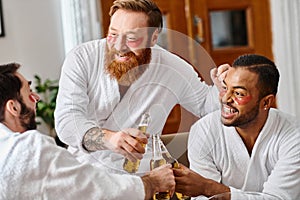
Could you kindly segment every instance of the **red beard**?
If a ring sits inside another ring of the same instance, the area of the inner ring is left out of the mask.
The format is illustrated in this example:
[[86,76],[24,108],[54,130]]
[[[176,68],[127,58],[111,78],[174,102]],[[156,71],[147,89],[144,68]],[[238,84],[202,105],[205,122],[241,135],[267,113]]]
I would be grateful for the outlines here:
[[141,55],[137,56],[132,52],[128,52],[123,55],[129,57],[128,61],[123,62],[119,62],[115,60],[114,59],[115,54],[119,53],[114,49],[108,52],[106,72],[113,78],[117,80],[121,85],[129,85],[131,84],[140,77],[147,68],[149,63],[151,59],[151,48],[147,48],[142,50]]

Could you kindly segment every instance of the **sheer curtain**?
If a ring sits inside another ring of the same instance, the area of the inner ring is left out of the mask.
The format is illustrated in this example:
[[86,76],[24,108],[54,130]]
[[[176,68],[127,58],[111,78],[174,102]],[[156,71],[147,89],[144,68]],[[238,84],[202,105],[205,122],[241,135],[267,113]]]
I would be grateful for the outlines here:
[[270,0],[272,17],[273,45],[273,50],[275,62],[279,68],[281,76],[280,81],[278,95],[278,108],[295,116],[300,117],[300,103],[299,105],[300,97],[300,51],[300,0]]
[[81,43],[101,37],[100,24],[98,14],[98,10],[100,6],[97,0],[62,0],[61,5],[62,11],[61,9],[62,16],[64,41],[65,45],[65,53],[69,52],[73,48],[77,45]]

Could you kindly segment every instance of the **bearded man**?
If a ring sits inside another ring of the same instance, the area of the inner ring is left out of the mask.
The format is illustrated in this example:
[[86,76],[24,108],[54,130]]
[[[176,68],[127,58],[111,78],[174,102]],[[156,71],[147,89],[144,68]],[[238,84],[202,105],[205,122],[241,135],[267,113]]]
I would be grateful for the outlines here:
[[299,120],[273,107],[278,87],[280,74],[274,62],[262,55],[246,54],[238,57],[229,69],[223,84],[224,89],[220,94],[221,109],[207,115],[198,121],[192,126],[188,141],[188,156],[190,163],[190,169],[183,166],[181,170],[173,169],[176,177],[176,190],[192,197],[197,197],[197,200],[206,199],[239,200],[293,200],[300,199],[300,131]]
[[67,200],[86,199],[151,199],[156,192],[169,190],[173,191],[175,187],[174,176],[170,165],[165,165],[150,172],[142,177],[138,177],[129,175],[118,175],[108,174],[101,170],[88,164],[83,164],[79,162],[65,149],[57,146],[52,138],[35,130],[36,126],[35,118],[36,104],[39,100],[39,96],[30,89],[31,82],[27,80],[17,71],[21,65],[14,63],[8,63],[10,64],[0,65],[0,144],[1,148],[0,161],[0,199],[62,199]]
[[[141,116],[145,113],[150,113],[151,121],[147,130],[150,134],[161,133],[168,116],[173,107],[178,104],[196,116],[200,117],[218,108],[218,100],[217,87],[209,86],[202,82],[192,66],[179,57],[156,45],[157,39],[162,27],[162,13],[152,0],[116,0],[111,8],[110,12],[111,20],[107,37],[103,39],[88,42],[78,46],[69,53],[63,65],[60,79],[55,116],[56,130],[60,139],[69,146],[68,150],[82,162],[88,162],[100,167],[104,167],[110,171],[121,173],[127,173],[122,169],[124,157],[134,161],[143,157],[139,173],[143,173],[149,170],[149,160],[151,154],[150,141],[148,144],[147,155],[141,143],[148,143],[140,138],[143,133],[133,134],[132,130],[137,128]],[[211,74],[215,85],[221,85],[216,75],[225,74],[226,68],[219,68]]]

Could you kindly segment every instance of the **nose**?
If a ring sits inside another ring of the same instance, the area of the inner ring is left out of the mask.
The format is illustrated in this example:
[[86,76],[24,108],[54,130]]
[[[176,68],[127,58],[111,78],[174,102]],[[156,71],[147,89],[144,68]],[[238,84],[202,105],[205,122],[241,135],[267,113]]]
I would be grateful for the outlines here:
[[117,51],[121,52],[125,52],[128,48],[126,44],[126,37],[121,35],[117,38],[117,39],[114,46]]
[[232,92],[228,90],[226,92],[224,89],[224,91],[220,93],[222,103],[227,103],[232,102]]

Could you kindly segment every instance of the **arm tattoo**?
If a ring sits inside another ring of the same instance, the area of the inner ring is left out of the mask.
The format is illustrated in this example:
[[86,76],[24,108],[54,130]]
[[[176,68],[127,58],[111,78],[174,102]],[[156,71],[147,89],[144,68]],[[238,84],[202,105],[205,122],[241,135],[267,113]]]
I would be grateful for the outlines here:
[[94,127],[94,128],[89,129],[84,136],[82,144],[83,144],[83,149],[84,147],[87,151],[91,152],[99,150],[101,150],[105,149],[104,143],[103,139],[104,135],[103,131],[99,128],[98,127]]

